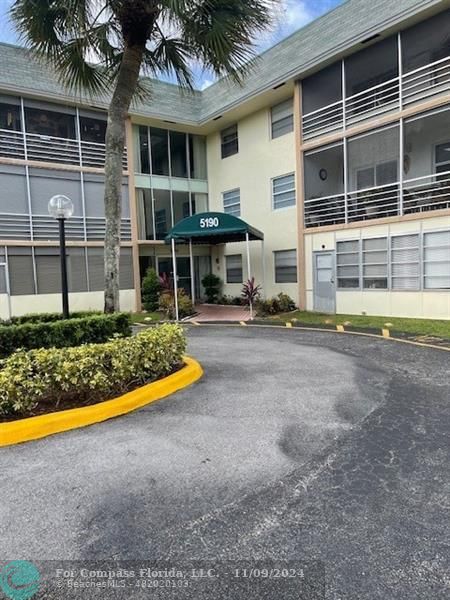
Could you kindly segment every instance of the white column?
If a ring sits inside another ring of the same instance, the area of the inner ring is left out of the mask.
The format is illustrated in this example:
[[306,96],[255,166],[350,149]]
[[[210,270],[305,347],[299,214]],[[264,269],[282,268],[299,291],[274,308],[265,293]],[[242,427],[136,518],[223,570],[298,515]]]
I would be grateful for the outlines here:
[[178,288],[177,275],[176,252],[175,241],[173,237],[171,241],[172,251],[173,273],[174,296],[175,308],[175,313],[176,321],[179,321],[178,298]]
[[193,305],[195,305],[195,287],[194,266],[194,261],[192,247],[192,241],[190,238],[189,243],[190,264],[191,284],[191,297]]
[[261,255],[262,275],[262,283],[263,297],[266,297],[265,280],[266,279],[265,275],[266,275],[265,271],[265,267],[264,240],[261,240]]
[[[246,233],[246,237],[247,259],[247,279],[250,280],[251,278],[251,271],[250,250],[249,235],[247,231]],[[251,300],[249,303],[250,313],[250,318],[252,321],[253,317],[253,308]]]

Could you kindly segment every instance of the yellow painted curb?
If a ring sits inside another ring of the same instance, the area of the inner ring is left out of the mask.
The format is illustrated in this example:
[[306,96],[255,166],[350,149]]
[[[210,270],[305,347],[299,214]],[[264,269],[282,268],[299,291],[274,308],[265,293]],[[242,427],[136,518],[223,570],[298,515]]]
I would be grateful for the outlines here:
[[245,321],[244,321],[240,321],[239,324],[240,322],[240,326],[245,326],[246,328],[247,324]]
[[107,420],[130,412],[168,396],[192,384],[201,378],[203,374],[203,370],[200,364],[190,357],[184,357],[185,367],[165,378],[143,386],[114,399],[98,403],[94,405],[57,412],[0,424],[0,446],[6,446],[34,440],[58,433],[82,427]]
[[342,325],[336,325],[336,330],[339,332],[345,332],[344,326]]
[[290,322],[286,322],[285,325],[287,328],[292,328],[292,323]]

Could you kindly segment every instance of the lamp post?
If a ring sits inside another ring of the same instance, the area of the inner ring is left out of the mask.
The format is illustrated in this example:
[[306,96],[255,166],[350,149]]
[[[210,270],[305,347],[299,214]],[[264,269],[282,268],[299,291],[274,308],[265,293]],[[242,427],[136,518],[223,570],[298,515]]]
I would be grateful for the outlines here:
[[74,210],[73,203],[70,198],[64,195],[55,195],[50,200],[48,206],[49,214],[58,221],[59,227],[60,249],[61,272],[62,290],[62,305],[64,318],[69,318],[69,308],[68,291],[67,270],[65,236],[65,220],[71,217]]

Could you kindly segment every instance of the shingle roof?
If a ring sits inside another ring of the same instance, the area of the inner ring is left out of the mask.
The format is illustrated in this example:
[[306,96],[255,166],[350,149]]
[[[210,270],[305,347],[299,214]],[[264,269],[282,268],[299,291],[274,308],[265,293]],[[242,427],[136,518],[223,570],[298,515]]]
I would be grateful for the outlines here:
[[[242,87],[234,84],[227,79],[222,79],[202,92],[182,93],[176,85],[152,80],[152,98],[144,103],[138,101],[131,111],[136,115],[195,125],[203,123],[244,101],[284,81],[298,77],[375,33],[397,25],[418,13],[432,7],[445,8],[450,7],[450,0],[347,0],[344,4],[304,27],[262,54]],[[6,44],[0,44],[0,90],[40,96],[70,103],[76,102],[106,106],[107,98],[88,99],[69,94],[57,80],[56,75],[46,66],[35,62],[26,49]]]

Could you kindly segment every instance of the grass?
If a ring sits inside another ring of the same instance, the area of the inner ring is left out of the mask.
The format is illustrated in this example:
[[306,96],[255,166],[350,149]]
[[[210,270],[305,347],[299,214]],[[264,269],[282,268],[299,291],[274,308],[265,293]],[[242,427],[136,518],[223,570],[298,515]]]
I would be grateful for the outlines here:
[[[154,311],[156,312],[136,313],[131,313],[132,324],[158,322],[165,319],[163,313]],[[152,320],[148,321],[149,317]]]
[[331,315],[320,313],[301,311],[296,311],[275,316],[269,319],[279,320],[286,322],[295,319],[300,323],[306,325],[326,325],[331,326],[341,324],[360,328],[377,329],[387,328],[394,332],[400,332],[409,334],[433,336],[450,339],[450,321],[440,320],[386,317],[378,316],[350,315],[346,314]]

